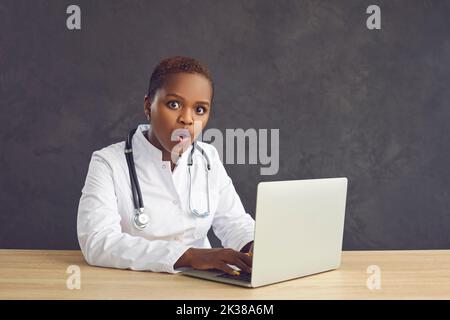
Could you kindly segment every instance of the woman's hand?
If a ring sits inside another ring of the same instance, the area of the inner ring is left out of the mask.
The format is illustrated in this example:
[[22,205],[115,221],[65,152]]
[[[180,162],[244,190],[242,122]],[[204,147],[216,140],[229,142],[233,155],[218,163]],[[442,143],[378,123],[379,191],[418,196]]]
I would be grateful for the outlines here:
[[185,266],[189,266],[195,269],[204,270],[213,269],[217,269],[232,275],[237,275],[240,273],[229,266],[227,264],[233,265],[245,272],[251,273],[252,259],[249,254],[241,252],[228,248],[199,249],[195,248],[190,248],[183,254],[174,266],[174,268]]
[[242,252],[249,254],[252,258],[253,254],[253,245],[254,241],[252,241],[248,243],[241,249],[241,253]]
[[252,240],[250,248],[248,252],[249,256],[252,257],[253,255],[253,242]]

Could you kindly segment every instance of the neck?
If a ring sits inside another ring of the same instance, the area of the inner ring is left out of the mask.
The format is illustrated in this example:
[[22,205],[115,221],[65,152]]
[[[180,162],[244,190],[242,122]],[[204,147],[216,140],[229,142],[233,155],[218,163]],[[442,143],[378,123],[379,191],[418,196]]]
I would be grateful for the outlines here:
[[155,135],[147,130],[147,131],[144,132],[144,135],[149,142],[150,143],[157,148],[162,151],[162,160],[165,161],[170,161],[171,165],[171,168],[173,172],[173,170],[176,164],[172,162],[171,153],[166,150],[160,143],[158,139],[157,139]]

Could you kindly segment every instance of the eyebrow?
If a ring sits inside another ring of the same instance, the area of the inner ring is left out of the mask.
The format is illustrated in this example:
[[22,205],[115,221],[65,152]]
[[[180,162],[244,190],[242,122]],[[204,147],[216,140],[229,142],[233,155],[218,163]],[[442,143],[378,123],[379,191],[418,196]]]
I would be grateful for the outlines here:
[[[167,96],[165,97],[169,96],[173,96],[177,97],[182,100],[184,101],[185,99],[181,96],[175,93],[169,93],[165,95]],[[207,101],[198,101],[194,103],[199,103],[208,105],[209,107],[210,103]]]

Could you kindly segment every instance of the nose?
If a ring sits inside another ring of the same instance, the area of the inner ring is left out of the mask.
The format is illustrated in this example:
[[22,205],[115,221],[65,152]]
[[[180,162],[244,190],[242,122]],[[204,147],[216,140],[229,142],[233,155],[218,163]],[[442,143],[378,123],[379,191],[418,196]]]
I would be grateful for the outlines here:
[[191,125],[193,124],[193,120],[192,115],[190,108],[182,108],[181,112],[179,116],[179,122],[180,122],[185,125]]

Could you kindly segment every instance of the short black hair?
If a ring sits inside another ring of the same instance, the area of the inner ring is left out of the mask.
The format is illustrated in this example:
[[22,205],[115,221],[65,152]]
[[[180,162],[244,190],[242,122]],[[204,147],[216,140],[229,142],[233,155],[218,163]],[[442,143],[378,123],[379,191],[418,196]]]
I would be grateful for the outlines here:
[[212,79],[209,71],[206,65],[195,59],[190,57],[180,56],[175,56],[163,60],[156,66],[151,75],[147,94],[150,99],[153,99],[154,95],[155,95],[157,90],[161,88],[164,84],[165,79],[167,75],[171,74],[182,73],[195,73],[200,74],[207,78],[211,82],[212,92],[214,92],[214,87]]

